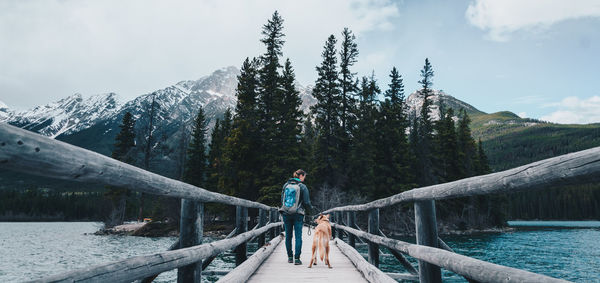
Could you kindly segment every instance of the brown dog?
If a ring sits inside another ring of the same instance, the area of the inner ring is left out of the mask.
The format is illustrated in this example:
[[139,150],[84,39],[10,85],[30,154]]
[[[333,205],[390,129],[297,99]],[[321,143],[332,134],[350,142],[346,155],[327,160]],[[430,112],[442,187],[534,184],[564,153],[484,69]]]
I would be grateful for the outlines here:
[[312,254],[310,263],[308,268],[311,268],[313,264],[316,265],[317,263],[317,256],[316,252],[318,247],[319,251],[320,259],[326,263],[329,268],[332,268],[329,261],[329,241],[331,237],[331,226],[329,220],[330,215],[328,214],[326,215],[320,215],[316,220],[317,225],[314,232],[312,247]]

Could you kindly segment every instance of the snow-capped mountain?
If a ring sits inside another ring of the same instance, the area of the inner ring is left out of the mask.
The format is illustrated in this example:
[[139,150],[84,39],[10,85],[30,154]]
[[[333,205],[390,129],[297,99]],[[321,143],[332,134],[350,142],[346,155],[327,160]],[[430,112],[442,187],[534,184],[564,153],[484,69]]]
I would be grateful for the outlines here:
[[0,101],[0,121],[2,121],[8,118],[9,114],[9,110],[7,105],[4,102]]
[[[444,105],[445,109],[453,108],[455,115],[463,107],[469,115],[476,114],[485,114],[469,104],[455,98],[447,94],[441,90],[433,90],[430,96],[430,99],[432,103],[429,114],[432,120],[439,120],[440,114],[440,105]],[[406,98],[407,114],[411,117],[415,115],[419,117],[424,98],[424,96],[421,91],[415,91]]]
[[0,122],[5,122],[55,138],[59,135],[64,134],[70,134],[88,128],[100,121],[106,120],[114,115],[119,110],[121,106],[116,94],[112,93],[106,93],[92,96],[84,99],[81,94],[75,94],[55,102],[42,106],[38,106],[32,109],[25,111],[13,112],[7,111],[4,118],[0,118]]
[[[146,94],[141,95],[134,99],[122,104],[114,93],[96,95],[88,98],[83,98],[81,94],[76,94],[46,105],[36,107],[27,111],[11,112],[4,103],[0,103],[0,122],[5,122],[55,138],[59,136],[71,135],[96,125],[104,125],[105,129],[104,134],[118,129],[118,125],[126,112],[131,112],[136,119],[145,119],[153,98],[158,107],[158,113],[155,124],[165,127],[172,127],[191,123],[197,112],[199,107],[203,107],[206,116],[212,126],[217,118],[222,116],[226,109],[234,109],[237,101],[235,93],[237,86],[237,78],[239,71],[236,67],[230,66],[215,71],[211,74],[196,80],[181,81],[171,86]],[[305,87],[298,85],[303,103],[302,109],[306,114],[316,101],[311,94],[312,86]]]

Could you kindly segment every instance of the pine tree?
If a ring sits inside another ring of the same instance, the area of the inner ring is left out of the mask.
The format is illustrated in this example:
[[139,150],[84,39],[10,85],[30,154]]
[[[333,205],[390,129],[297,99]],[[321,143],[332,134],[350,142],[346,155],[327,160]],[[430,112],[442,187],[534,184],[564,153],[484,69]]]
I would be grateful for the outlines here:
[[363,77],[359,94],[359,104],[356,113],[357,119],[357,123],[353,133],[355,140],[352,145],[350,163],[351,173],[349,176],[349,187],[356,191],[360,191],[362,195],[367,195],[372,199],[378,197],[376,189],[374,190],[375,185],[376,163],[377,133],[376,129],[377,111],[375,99],[377,95],[381,92],[373,75],[369,78]]
[[223,120],[217,119],[211,135],[211,141],[209,147],[209,153],[208,158],[209,162],[209,166],[208,170],[209,174],[207,188],[214,191],[224,192],[219,189],[224,187],[222,175],[224,175],[224,163],[223,159],[224,149],[226,145],[226,138],[230,135],[231,131],[232,115],[230,109],[227,109],[224,115]]
[[295,87],[295,74],[288,58],[284,64],[283,73],[281,79],[281,87],[283,94],[283,103],[280,104],[281,109],[277,112],[281,116],[277,119],[276,130],[276,139],[279,145],[280,151],[265,163],[269,173],[264,180],[266,185],[261,188],[259,201],[275,205],[280,201],[281,189],[281,181],[300,165],[300,142],[299,137],[301,133],[301,124],[302,112],[300,108],[302,102]]
[[468,177],[475,176],[476,172],[477,150],[474,139],[473,139],[469,125],[471,121],[465,109],[462,108],[459,113],[459,119],[457,133],[458,157],[459,162],[462,173],[462,177]]
[[[134,159],[132,156],[132,150],[135,146],[135,121],[132,114],[130,112],[126,112],[122,119],[122,123],[120,126],[120,130],[115,139],[114,149],[111,156],[115,159],[127,163],[133,163]],[[129,194],[129,190],[123,188],[113,187],[108,187],[104,197],[110,199],[112,204],[111,213],[105,220],[106,229],[123,223],[125,217],[126,207],[126,199]]]
[[336,40],[334,36],[330,35],[327,40],[322,53],[323,60],[320,66],[316,67],[318,75],[313,92],[313,96],[317,99],[317,103],[311,107],[315,117],[315,122],[318,135],[315,150],[315,158],[314,179],[317,186],[325,185],[331,187],[339,185],[340,180],[339,163],[338,159],[341,154],[339,151],[339,142],[340,112],[341,94],[338,79],[336,52],[335,46]]
[[491,170],[489,166],[489,162],[487,157],[484,151],[483,146],[481,139],[480,137],[477,144],[478,148],[477,152],[477,158],[476,175],[482,175],[486,174],[491,173]]
[[190,143],[188,150],[188,156],[184,176],[184,181],[190,184],[201,187],[205,187],[207,178],[207,165],[206,142],[207,124],[205,118],[204,110],[200,107],[197,115],[195,119],[192,135],[192,140]]
[[[283,55],[281,50],[285,41],[283,39],[283,20],[276,10],[271,18],[263,27],[262,35],[265,36],[260,40],[266,47],[266,53],[261,56],[260,60],[262,65],[259,71],[259,100],[258,98],[259,108],[262,110],[259,127],[263,133],[261,134],[264,138],[263,145],[274,155],[268,154],[265,157],[265,161],[277,154],[280,149],[280,146],[277,141],[278,137],[277,132],[277,122],[281,115],[279,111],[283,106],[282,82],[279,73],[280,66],[279,57]],[[264,172],[268,175],[270,173]]]
[[246,59],[241,68],[236,91],[237,100],[236,111],[231,128],[231,132],[226,139],[222,157],[224,166],[223,167],[222,179],[219,183],[219,191],[232,195],[252,200],[256,200],[258,196],[258,184],[260,176],[257,167],[261,166],[259,156],[264,148],[260,147],[262,140],[260,135],[258,118],[262,115],[258,107],[258,91],[259,87],[258,74],[259,61],[255,59],[251,61]]
[[418,183],[422,186],[429,185],[437,183],[433,170],[433,146],[432,142],[433,138],[433,124],[430,115],[431,102],[429,98],[432,94],[431,85],[432,87],[432,78],[434,75],[433,69],[427,57],[424,66],[420,73],[422,78],[419,82],[422,86],[420,92],[423,97],[423,103],[420,112],[418,127],[418,145],[416,154],[417,162],[417,177]]
[[[355,74],[350,69],[357,61],[359,53],[356,42],[355,35],[348,28],[344,28],[341,39],[341,45],[339,53],[340,57],[340,63],[339,82],[341,94],[341,101],[340,118],[341,126],[339,134],[339,152],[344,153],[349,152],[352,140],[351,132],[356,119],[353,115],[356,102],[355,96],[358,90],[358,80],[355,81]],[[339,168],[342,178],[346,179],[349,172],[348,163],[348,154],[341,154],[339,157]]]
[[462,177],[458,156],[458,148],[455,124],[453,119],[454,113],[453,109],[451,108],[446,111],[442,103],[440,106],[440,119],[435,124],[435,128],[436,134],[434,138],[435,146],[435,168],[440,182],[447,182],[457,180]]
[[377,182],[375,195],[383,197],[398,193],[411,187],[414,178],[411,169],[411,163],[412,159],[407,140],[406,131],[408,124],[404,111],[405,107],[404,102],[404,87],[402,79],[394,66],[390,74],[391,81],[389,85],[389,89],[385,92],[385,101],[381,103],[380,111],[377,126],[378,139],[376,148],[377,150]]
[[[314,160],[314,153],[317,135],[316,130],[311,120],[310,114],[304,121],[302,136],[300,144],[300,154],[301,158],[300,161],[300,168],[310,168],[309,170],[315,167]],[[314,178],[308,178],[305,182],[310,188],[314,183]],[[314,172],[310,171],[307,173],[312,176]]]

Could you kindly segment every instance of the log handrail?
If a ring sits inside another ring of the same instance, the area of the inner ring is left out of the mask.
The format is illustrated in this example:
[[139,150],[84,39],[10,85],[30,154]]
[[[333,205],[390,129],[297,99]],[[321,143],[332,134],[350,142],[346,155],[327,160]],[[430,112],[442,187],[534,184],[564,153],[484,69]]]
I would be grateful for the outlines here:
[[53,139],[4,123],[0,123],[0,168],[41,176],[72,181],[93,183],[124,188],[145,193],[195,200],[205,202],[212,202],[268,210],[272,207],[259,203],[214,192],[179,181],[168,178],[94,152]]
[[413,244],[364,232],[342,225],[331,223],[334,228],[343,230],[356,236],[361,237],[369,241],[401,252],[416,258],[444,268],[456,273],[481,282],[569,282],[563,280],[519,269],[504,266],[487,262],[458,254],[441,249],[420,245]]
[[283,224],[283,222],[278,222],[267,225],[255,230],[240,234],[234,237],[192,247],[158,253],[152,255],[140,256],[113,262],[80,269],[65,273],[37,280],[30,282],[76,282],[80,281],[107,282],[129,282],[197,262],[235,247],[258,234],[264,233],[271,229]]
[[504,171],[480,176],[472,177],[451,182],[414,189],[364,204],[343,206],[329,209],[321,213],[328,213],[342,211],[368,211],[373,209],[382,208],[405,202],[427,200],[437,200],[495,193],[512,192],[537,189],[554,185],[569,185],[595,183],[600,182],[600,146],[559,156],[539,161]]

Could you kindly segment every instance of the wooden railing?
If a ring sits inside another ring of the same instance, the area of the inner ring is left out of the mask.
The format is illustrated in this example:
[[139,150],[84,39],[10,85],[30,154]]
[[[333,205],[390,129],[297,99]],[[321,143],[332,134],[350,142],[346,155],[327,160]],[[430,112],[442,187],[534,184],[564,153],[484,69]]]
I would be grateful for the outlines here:
[[[255,202],[208,191],[198,187],[164,177],[115,160],[108,157],[5,124],[0,122],[0,168],[59,179],[121,187],[145,193],[182,198],[182,217],[180,243],[172,245],[173,250],[96,266],[38,280],[39,282],[88,280],[95,281],[113,280],[120,281],[143,279],[147,283],[158,273],[179,267],[178,281],[199,280],[202,271],[216,255],[226,250],[235,249],[238,268],[234,274],[224,277],[224,281],[234,282],[248,277],[272,250],[267,247],[246,263],[246,242],[258,237],[259,247],[265,243],[265,233],[269,232],[272,244],[282,240],[277,235],[282,224],[275,208]],[[338,207],[323,212],[333,214],[334,234],[346,233],[349,246],[355,247],[356,239],[361,239],[368,243],[369,251],[368,255],[369,261],[376,268],[379,264],[379,246],[385,246],[409,272],[408,276],[399,274],[397,278],[413,278],[418,274],[420,282],[441,282],[441,267],[456,272],[471,281],[492,282],[502,281],[563,282],[558,279],[526,271],[490,263],[456,254],[438,237],[435,213],[435,200],[496,193],[523,191],[559,185],[596,183],[600,182],[600,147],[536,162],[505,171],[412,190],[364,204]],[[385,237],[379,228],[379,209],[405,202],[414,202],[417,244],[412,244]],[[206,201],[236,206],[236,228],[226,239],[201,245],[202,226],[194,223],[202,223],[202,205]],[[362,231],[356,224],[356,212],[368,212],[369,216],[367,231]],[[259,210],[258,225],[249,232],[247,218],[249,208]],[[416,258],[419,262],[418,272],[402,254]],[[364,267],[364,275],[381,276],[368,267]],[[368,280],[379,280],[375,277]]]
[[[228,250],[235,249],[236,265],[241,265],[247,258],[246,242],[257,238],[259,248],[265,244],[265,234],[269,235],[273,243],[280,241],[279,233],[282,225],[276,208],[252,201],[213,192],[188,184],[152,173],[97,153],[27,131],[4,123],[0,123],[0,168],[51,178],[119,187],[145,193],[178,198],[182,198],[182,210],[179,241],[172,246],[172,250],[151,255],[131,258],[119,261],[81,269],[37,280],[34,282],[72,282],[76,281],[113,282],[130,281],[140,279],[144,282],[151,282],[160,272],[178,268],[178,282],[199,282],[202,272],[216,255]],[[236,206],[236,229],[225,239],[202,245],[203,204],[208,202],[218,203]],[[248,232],[248,208],[258,210],[258,225]],[[237,272],[237,276],[248,276],[247,272],[241,275]],[[265,253],[261,251],[263,261]]]
[[[411,190],[364,204],[343,206],[330,209],[323,212],[332,214],[334,235],[342,236],[341,231],[346,232],[349,245],[355,247],[355,237],[360,237],[369,243],[368,261],[375,266],[379,266],[379,245],[388,248],[409,273],[416,274],[416,270],[402,254],[410,255],[419,261],[418,273],[420,282],[441,282],[441,267],[463,276],[469,281],[492,282],[566,282],[562,280],[514,268],[498,265],[456,254],[438,237],[435,210],[435,200],[446,199],[495,193],[507,193],[546,188],[559,185],[600,183],[600,147],[589,149],[536,162],[509,170]],[[416,245],[385,237],[379,228],[379,209],[405,202],[414,202],[415,211]],[[356,224],[356,212],[368,212],[368,232],[363,232]]]

